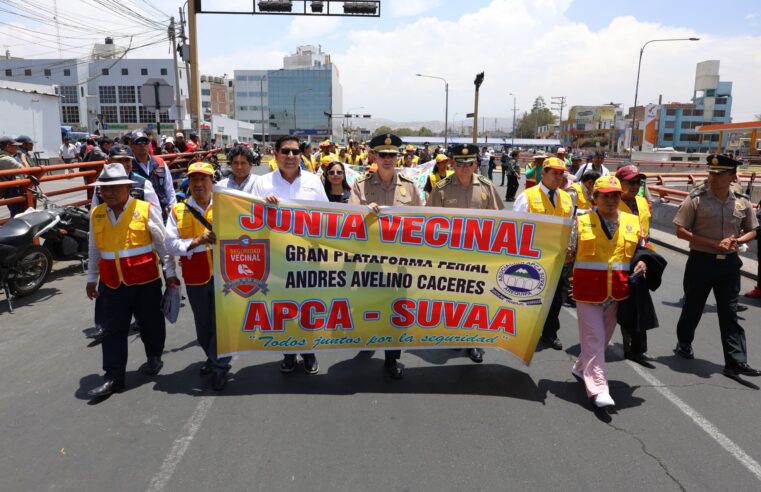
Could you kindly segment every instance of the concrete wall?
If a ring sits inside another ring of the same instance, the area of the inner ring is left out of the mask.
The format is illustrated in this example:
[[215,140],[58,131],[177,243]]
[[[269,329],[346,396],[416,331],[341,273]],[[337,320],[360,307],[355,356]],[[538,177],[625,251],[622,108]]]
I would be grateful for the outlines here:
[[59,97],[46,94],[26,92],[10,89],[0,88],[0,114],[5,115],[0,121],[0,135],[28,135],[36,142],[33,150],[42,152],[45,157],[57,156],[61,141],[59,105]]

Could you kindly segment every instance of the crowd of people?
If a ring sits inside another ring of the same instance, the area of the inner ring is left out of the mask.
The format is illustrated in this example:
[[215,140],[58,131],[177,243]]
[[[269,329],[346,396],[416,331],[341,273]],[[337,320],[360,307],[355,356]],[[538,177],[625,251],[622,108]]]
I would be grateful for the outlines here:
[[[614,405],[605,376],[605,350],[617,324],[621,326],[625,357],[650,368],[646,330],[659,325],[649,292],[659,286],[667,264],[649,242],[650,206],[643,173],[628,163],[611,172],[604,164],[605,154],[597,151],[584,160],[558,147],[553,155],[535,154],[525,168],[524,190],[518,195],[522,170],[519,150],[505,148],[499,158],[504,200],[490,178],[497,168],[494,153],[470,144],[439,148],[405,146],[398,136],[384,133],[367,142],[351,142],[343,149],[328,141],[320,142],[317,152],[294,136],[281,137],[275,144],[271,172],[261,176],[252,175],[256,155],[246,146],[236,145],[227,153],[230,175],[215,185],[241,191],[275,204],[286,198],[362,205],[377,214],[383,206],[418,206],[499,210],[512,200],[514,212],[552,215],[575,220],[564,268],[548,310],[539,343],[544,348],[561,350],[559,313],[563,304],[576,308],[581,352],[571,371],[583,384],[587,395],[598,408]],[[231,359],[217,357],[212,257],[217,239],[211,227],[215,168],[208,162],[195,162],[187,168],[188,197],[179,201],[169,172],[159,155],[200,147],[195,138],[165,138],[160,146],[148,132],[136,131],[117,143],[103,137],[78,149],[64,139],[61,159],[108,160],[94,187],[90,232],[90,257],[85,294],[96,301],[95,321],[102,334],[104,382],[89,393],[96,398],[124,389],[127,360],[127,337],[133,316],[139,327],[147,359],[142,372],[153,376],[161,370],[166,330],[162,307],[162,276],[167,287],[180,287],[175,261],[179,261],[199,344],[206,354],[199,373],[212,376],[212,387],[219,392],[227,385]],[[676,355],[693,359],[692,339],[710,290],[716,295],[726,376],[760,376],[761,372],[748,365],[744,331],[737,321],[740,264],[738,248],[756,238],[758,221],[749,200],[734,184],[738,162],[724,155],[710,155],[707,162],[708,180],[689,194],[674,220],[678,236],[690,242],[690,253],[684,275],[685,298],[677,330]],[[301,359],[303,371],[315,375],[320,367],[315,353],[284,354],[279,370],[292,373]],[[19,146],[28,153],[26,138],[0,139],[0,166],[24,166],[16,158]],[[386,350],[384,369],[391,378],[400,379],[404,373],[400,350]],[[432,166],[422,190],[399,169],[427,164]],[[466,350],[471,361],[481,363],[485,354],[480,347]],[[347,177],[349,165],[363,172],[350,186]]]

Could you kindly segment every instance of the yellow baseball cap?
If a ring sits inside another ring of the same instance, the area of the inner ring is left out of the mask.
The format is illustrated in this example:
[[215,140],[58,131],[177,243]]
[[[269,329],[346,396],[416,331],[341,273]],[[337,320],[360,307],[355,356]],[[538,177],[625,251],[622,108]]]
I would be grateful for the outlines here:
[[191,164],[188,168],[187,175],[195,173],[206,174],[213,177],[215,171],[211,163],[203,162],[196,162]]
[[405,151],[408,152],[413,152],[415,151],[415,147],[413,145],[409,144],[405,147]]
[[331,144],[332,143],[328,140],[323,140],[319,145],[320,149],[321,148],[329,147]]
[[566,169],[565,163],[556,157],[552,157],[545,159],[542,165],[544,169],[552,169],[561,170],[565,171]]
[[443,154],[438,154],[436,157],[436,163],[447,161],[448,159],[447,155]]
[[619,180],[614,176],[602,176],[595,181],[593,188],[593,192],[607,193],[616,192],[622,193],[622,188]]
[[321,158],[321,163],[322,165],[326,165],[331,163],[335,161],[334,157],[331,155],[326,155]]

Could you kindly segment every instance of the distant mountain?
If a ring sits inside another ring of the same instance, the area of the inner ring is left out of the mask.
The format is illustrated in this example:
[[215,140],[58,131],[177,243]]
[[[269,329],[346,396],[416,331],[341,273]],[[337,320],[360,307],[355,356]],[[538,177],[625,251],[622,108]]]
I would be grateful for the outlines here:
[[[368,130],[373,131],[381,126],[388,126],[392,128],[405,128],[418,129],[425,127],[435,132],[440,132],[444,130],[444,122],[440,120],[416,121],[398,121],[382,118],[373,118],[371,119],[356,119],[351,122],[352,126],[357,125]],[[496,130],[502,132],[509,132],[512,127],[512,118],[497,118],[486,116],[482,118],[479,116],[479,131],[483,131],[485,126],[486,131],[492,132]],[[449,122],[451,132],[463,128],[471,128],[473,123],[472,118],[466,119],[459,119]]]

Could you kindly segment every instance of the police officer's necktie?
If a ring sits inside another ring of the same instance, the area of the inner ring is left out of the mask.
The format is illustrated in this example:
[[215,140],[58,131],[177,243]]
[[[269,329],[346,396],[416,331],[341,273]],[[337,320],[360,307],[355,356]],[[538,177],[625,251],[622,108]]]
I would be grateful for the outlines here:
[[549,198],[550,201],[553,207],[555,207],[554,197],[555,195],[555,190],[549,190],[548,194]]

